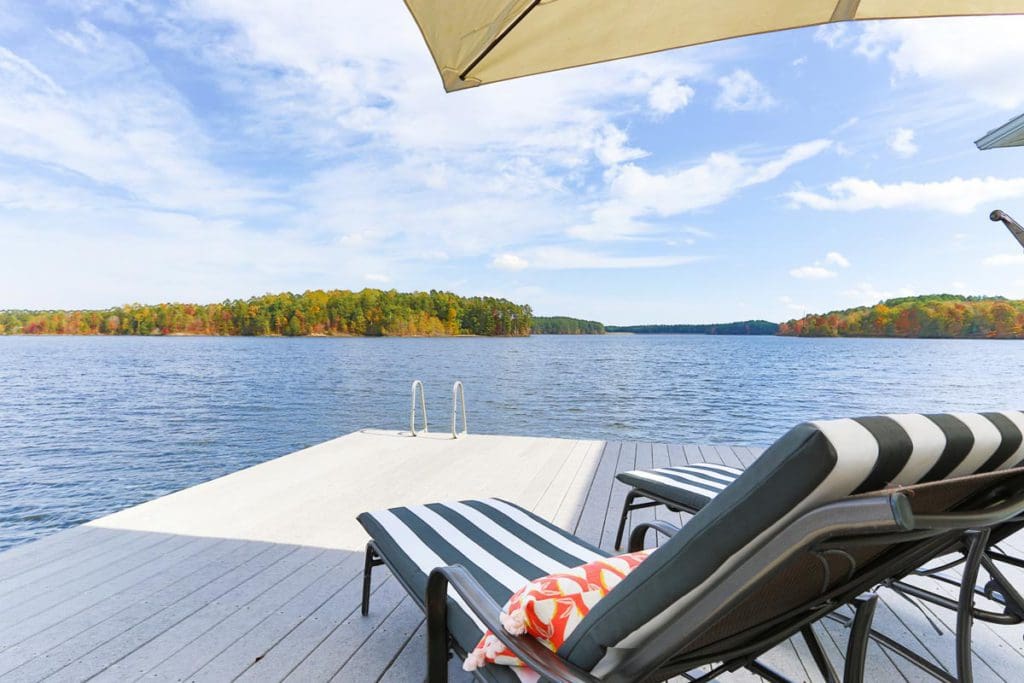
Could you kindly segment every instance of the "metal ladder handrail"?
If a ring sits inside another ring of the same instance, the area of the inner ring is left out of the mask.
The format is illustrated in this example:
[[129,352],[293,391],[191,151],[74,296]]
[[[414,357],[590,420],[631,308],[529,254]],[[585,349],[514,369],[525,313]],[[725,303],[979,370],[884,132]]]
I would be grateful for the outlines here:
[[[457,380],[453,385],[452,392],[452,421],[451,423],[452,437],[457,440],[461,435],[467,435],[468,431],[464,389],[463,383]],[[458,405],[460,397],[462,406],[462,418],[463,424],[461,433],[457,431],[457,423]]]
[[416,410],[417,388],[419,388],[419,395],[421,407],[423,415],[423,433],[429,433],[426,407],[425,390],[422,381],[417,379],[412,382],[411,395],[410,431],[412,436],[417,436],[416,423]]

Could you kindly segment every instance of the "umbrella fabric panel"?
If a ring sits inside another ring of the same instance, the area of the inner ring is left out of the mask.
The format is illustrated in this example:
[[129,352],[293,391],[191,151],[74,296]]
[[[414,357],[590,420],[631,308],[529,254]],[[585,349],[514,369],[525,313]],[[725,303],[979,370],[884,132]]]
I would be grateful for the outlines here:
[[845,20],[987,14],[1024,13],[1024,0],[795,0],[768,2],[761,0],[732,0],[723,3],[704,0],[405,0],[421,29],[448,92],[506,79],[736,37]]

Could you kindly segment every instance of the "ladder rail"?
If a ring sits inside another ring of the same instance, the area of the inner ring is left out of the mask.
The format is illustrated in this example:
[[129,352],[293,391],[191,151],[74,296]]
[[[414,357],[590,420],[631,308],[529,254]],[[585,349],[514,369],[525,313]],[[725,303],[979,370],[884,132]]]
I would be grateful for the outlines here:
[[[464,387],[462,382],[457,380],[453,385],[452,392],[452,415],[451,428],[453,440],[460,437],[468,434],[467,418],[466,410]],[[462,415],[462,432],[457,431],[457,418],[460,399],[461,399]]]
[[423,416],[423,424],[422,433],[429,433],[424,385],[421,380],[416,379],[412,382],[411,393],[410,432],[413,437],[418,435],[416,427],[416,413],[417,391],[418,388],[421,408]]

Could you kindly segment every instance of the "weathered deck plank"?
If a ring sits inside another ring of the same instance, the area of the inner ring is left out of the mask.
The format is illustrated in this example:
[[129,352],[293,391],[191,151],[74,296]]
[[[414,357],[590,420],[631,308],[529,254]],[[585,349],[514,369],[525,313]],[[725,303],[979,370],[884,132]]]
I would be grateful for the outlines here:
[[[444,499],[500,495],[610,550],[627,488],[614,477],[619,471],[706,461],[746,468],[761,452],[762,448],[473,436],[456,442],[436,434],[417,439],[386,432],[361,432],[267,463],[0,554],[0,681],[95,680],[397,681],[420,680],[423,674],[424,616],[384,567],[375,571],[370,616],[359,613],[364,534],[353,519],[359,510]],[[936,635],[920,611],[884,589],[876,624],[946,666],[952,666],[952,613],[928,608],[947,633]],[[1005,627],[979,623],[975,627],[976,678],[980,681],[1011,681],[1024,663],[1023,626]],[[765,655],[764,662],[795,680],[821,681],[804,643],[797,637]],[[925,680],[926,676],[898,657],[872,645],[867,674],[874,679]],[[847,629],[835,622],[816,628],[835,665],[841,666]],[[654,518],[681,524],[689,517],[660,507],[633,512],[630,525]],[[723,681],[757,681],[757,676],[741,670],[720,676]],[[452,680],[469,680],[453,660]],[[1005,546],[1024,549],[1024,539],[1013,537]],[[1024,580],[1024,572],[1009,570],[1014,578]]]
[[[613,549],[620,516],[629,488],[613,476],[609,501],[605,514],[602,531],[598,545],[603,548]],[[620,447],[615,467],[615,472],[629,471],[636,468],[638,442],[623,442]]]
[[597,469],[587,490],[582,509],[577,525],[573,532],[581,538],[591,543],[599,544],[602,535],[621,445],[619,442],[608,442],[603,447]]
[[[75,612],[70,608],[62,613],[67,617],[42,631],[21,633],[23,639],[0,653],[0,675],[12,670],[21,675],[32,678],[52,673],[122,633],[159,610],[179,600],[207,580],[203,571],[231,557],[234,542],[215,539],[201,539],[204,543],[180,553],[179,562],[171,563],[152,580],[142,581],[120,593]],[[21,668],[33,660],[33,665],[26,669]]]

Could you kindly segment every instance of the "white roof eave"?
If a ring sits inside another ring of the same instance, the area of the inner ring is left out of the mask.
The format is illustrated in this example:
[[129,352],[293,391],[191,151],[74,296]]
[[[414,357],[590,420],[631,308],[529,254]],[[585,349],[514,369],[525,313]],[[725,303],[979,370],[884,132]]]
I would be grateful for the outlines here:
[[990,131],[974,143],[981,150],[1005,147],[1024,146],[1024,113],[1003,125]]

